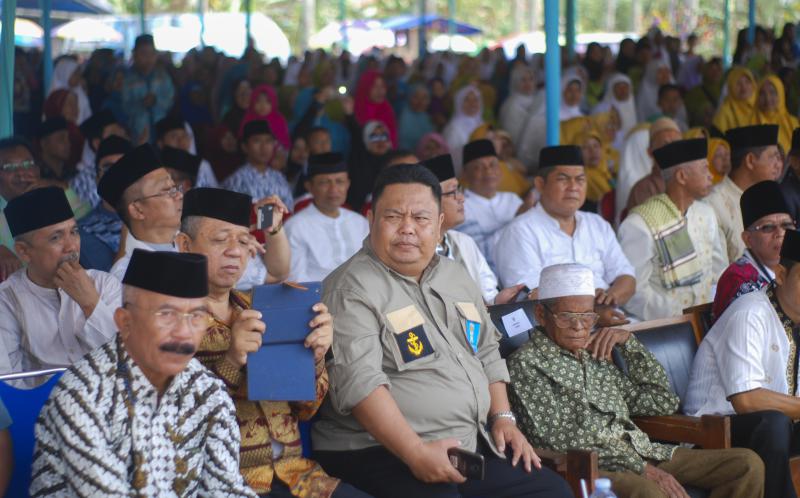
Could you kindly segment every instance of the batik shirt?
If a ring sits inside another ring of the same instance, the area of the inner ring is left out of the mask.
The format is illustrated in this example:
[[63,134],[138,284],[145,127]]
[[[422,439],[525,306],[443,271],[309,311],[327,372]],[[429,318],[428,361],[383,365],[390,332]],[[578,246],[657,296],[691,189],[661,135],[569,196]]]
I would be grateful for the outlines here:
[[507,360],[511,381],[509,394],[513,409],[519,420],[519,426],[532,445],[558,451],[565,451],[576,448],[598,452],[600,469],[614,472],[629,471],[642,474],[647,460],[669,461],[676,446],[655,443],[631,421],[633,416],[653,416],[674,414],[680,401],[671,389],[665,372],[656,359],[632,336],[618,348],[630,370],[626,376],[615,364],[606,360],[596,360],[587,351],[581,351],[579,358],[555,344],[541,329],[537,329],[530,341]]
[[[310,402],[262,401],[248,401],[245,369],[239,369],[226,360],[225,355],[230,345],[231,337],[231,326],[215,318],[202,341],[196,357],[224,382],[235,404],[237,421],[242,435],[241,448],[241,473],[249,485],[259,494],[269,493],[274,478],[278,478],[290,488],[292,495],[301,498],[326,498],[331,496],[340,480],[328,476],[317,463],[302,457],[302,447],[298,421],[308,421],[317,411],[328,390],[328,375],[323,362],[317,363],[316,378],[317,400]],[[243,310],[251,308],[251,295],[232,290],[230,300],[236,318]]]
[[292,191],[287,179],[283,174],[268,167],[265,171],[261,172],[249,163],[246,163],[224,181],[222,187],[226,189],[245,194],[250,195],[254,201],[273,195],[277,195],[289,210],[293,208],[293,200]]
[[80,220],[78,224],[81,230],[93,235],[99,239],[112,250],[115,254],[119,251],[120,243],[120,236],[122,228],[122,222],[119,216],[116,212],[110,211],[101,205],[97,205],[87,216]]
[[749,250],[745,250],[744,255],[730,265],[719,278],[712,308],[712,320],[718,319],[734,300],[745,294],[765,288],[774,280],[774,273],[757,261]]
[[185,369],[173,378],[161,396],[128,354],[118,337],[84,358],[65,373],[42,410],[35,429],[36,443],[32,473],[31,495],[187,497],[201,496],[228,497],[256,497],[255,493],[246,486],[238,470],[239,431],[236,425],[234,407],[222,382],[195,360],[191,360]]

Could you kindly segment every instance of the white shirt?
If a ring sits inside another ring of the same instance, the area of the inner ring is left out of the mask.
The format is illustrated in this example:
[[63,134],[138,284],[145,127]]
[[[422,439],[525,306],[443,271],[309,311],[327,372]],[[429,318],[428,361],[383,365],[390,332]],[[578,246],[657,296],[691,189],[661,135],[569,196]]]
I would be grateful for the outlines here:
[[634,131],[627,137],[622,148],[620,156],[620,164],[615,191],[615,221],[619,223],[621,213],[627,206],[631,191],[637,182],[651,173],[653,166],[653,161],[647,153],[650,141],[649,127]]
[[469,235],[453,230],[449,230],[446,234],[446,241],[449,242],[450,250],[447,257],[463,264],[472,278],[479,286],[484,299],[488,304],[493,304],[494,300],[498,293],[498,280],[496,276],[489,266],[485,258],[481,253],[476,243]]
[[[105,272],[94,270],[86,270],[101,298],[88,319],[79,305],[62,290],[39,287],[28,278],[26,269],[22,268],[14,273],[0,287],[0,374],[69,366],[83,357],[87,353],[107,342],[115,336],[117,329],[113,319],[114,311],[122,304],[120,281]],[[38,383],[36,379],[20,381],[17,385],[32,387]]]
[[715,185],[711,192],[704,200],[713,208],[718,220],[719,230],[726,247],[728,259],[734,261],[742,256],[746,247],[741,237],[744,228],[740,205],[740,201],[743,191],[726,175],[719,184]]
[[701,201],[694,201],[688,209],[686,215],[689,234],[704,272],[702,279],[694,285],[667,289],[661,284],[660,269],[661,262],[656,250],[654,237],[641,215],[633,213],[628,216],[619,227],[618,236],[623,251],[635,269],[636,283],[636,293],[624,307],[628,312],[641,319],[648,320],[678,316],[682,314],[683,309],[713,301],[715,285],[728,263],[723,242],[720,238],[715,214],[711,207]]
[[110,270],[110,274],[117,278],[118,281],[122,281],[131,259],[134,249],[140,249],[151,252],[153,251],[162,250],[173,252],[177,252],[177,248],[174,243],[166,245],[159,244],[157,247],[153,244],[138,240],[133,236],[131,231],[129,230],[126,237],[125,244],[125,254],[118,260],[114,263]]
[[194,188],[202,187],[219,188],[219,183],[208,160],[202,159],[202,160],[198,169],[198,172]]
[[333,218],[322,213],[312,202],[304,209],[290,218],[286,223],[285,228],[291,251],[291,262],[289,280],[299,282],[311,282],[322,281],[325,277],[359,250],[369,232],[368,220],[363,216],[348,209],[340,208],[338,217]]
[[787,369],[790,347],[785,331],[777,314],[764,291],[756,291],[742,296],[731,303],[704,338],[694,358],[684,410],[686,414],[694,416],[709,414],[730,415],[736,413],[728,400],[732,395],[756,389],[763,388],[783,394],[799,394],[788,392]]
[[635,276],[635,270],[623,252],[609,223],[597,214],[580,211],[575,212],[576,226],[572,237],[560,229],[559,222],[548,214],[540,202],[536,206],[514,220],[502,231],[494,249],[494,257],[499,277],[504,287],[520,284],[524,284],[532,290],[538,288],[540,273],[544,268],[555,264],[570,263],[579,263],[592,269],[595,288],[607,289],[618,278],[623,275]]
[[477,244],[482,253],[492,267],[492,249],[497,233],[514,218],[523,201],[516,194],[508,192],[498,192],[491,198],[486,198],[468,189],[465,192],[465,222],[455,229],[471,236]]

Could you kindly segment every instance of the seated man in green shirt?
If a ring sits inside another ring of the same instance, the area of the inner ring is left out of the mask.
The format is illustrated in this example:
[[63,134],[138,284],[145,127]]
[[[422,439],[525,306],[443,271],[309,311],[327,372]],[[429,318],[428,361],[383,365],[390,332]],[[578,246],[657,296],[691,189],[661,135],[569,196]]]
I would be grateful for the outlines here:
[[[535,310],[537,324],[542,324],[528,343],[507,360],[511,381],[509,396],[521,430],[534,446],[563,451],[570,449],[592,450],[598,452],[600,474],[611,479],[614,491],[619,498],[688,497],[683,485],[711,490],[711,498],[750,498],[763,496],[764,467],[757,455],[747,449],[695,450],[652,442],[632,421],[633,416],[653,416],[674,414],[680,399],[671,391],[665,371],[658,362],[629,331],[607,327],[591,334],[598,317],[593,311],[595,288],[591,269],[575,263],[548,266],[541,272],[538,303]],[[628,374],[623,373],[611,360],[611,352],[617,346],[628,367]]]

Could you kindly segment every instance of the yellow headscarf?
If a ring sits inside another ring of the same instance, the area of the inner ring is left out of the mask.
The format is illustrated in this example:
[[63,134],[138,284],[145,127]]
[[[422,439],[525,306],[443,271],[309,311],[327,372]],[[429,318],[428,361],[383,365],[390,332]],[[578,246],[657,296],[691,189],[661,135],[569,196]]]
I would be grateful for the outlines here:
[[742,100],[734,98],[733,94],[733,90],[738,80],[743,76],[748,77],[755,88],[756,82],[751,72],[746,68],[738,66],[731,69],[726,80],[727,94],[722,104],[713,119],[713,123],[720,131],[725,132],[730,129],[749,125],[755,106],[756,96],[757,92],[754,91],[748,99]]
[[576,137],[574,141],[566,142],[562,142],[567,145],[576,145],[582,147],[590,139],[595,139],[600,143],[601,149],[601,159],[599,164],[595,166],[586,165],[585,169],[587,184],[587,191],[586,198],[590,201],[597,203],[601,200],[603,196],[613,188],[612,184],[613,176],[609,168],[608,159],[603,134],[594,127],[590,127]]
[[730,146],[726,140],[719,138],[713,137],[708,139],[708,169],[712,177],[712,183],[715,184],[719,183],[727,175],[717,172],[713,165],[713,159],[715,154],[719,147],[724,147],[730,150]]
[[771,75],[766,77],[760,82],[756,94],[760,93],[762,89],[767,83],[771,83],[775,87],[778,98],[778,104],[777,109],[770,111],[763,111],[756,107],[750,124],[754,125],[769,124],[774,124],[779,126],[779,130],[778,141],[786,154],[791,148],[793,130],[798,127],[800,123],[797,118],[789,113],[786,108],[785,92],[783,83],[777,76]]
[[[512,192],[522,197],[530,190],[531,186],[525,176],[503,160],[499,160],[499,164],[501,172],[501,178],[498,187],[498,191],[503,191]],[[494,132],[494,128],[489,123],[484,123],[473,131],[469,138],[470,142],[475,140],[488,138],[490,132]],[[465,187],[469,188],[468,184],[462,180]]]

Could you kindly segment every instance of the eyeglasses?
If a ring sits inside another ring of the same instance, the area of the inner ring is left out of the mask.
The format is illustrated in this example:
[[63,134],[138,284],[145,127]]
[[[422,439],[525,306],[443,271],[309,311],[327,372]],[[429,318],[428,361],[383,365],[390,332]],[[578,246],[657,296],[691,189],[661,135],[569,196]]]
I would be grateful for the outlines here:
[[774,233],[779,229],[784,231],[795,230],[796,228],[796,221],[788,221],[779,224],[769,223],[748,228],[748,231],[760,232],[766,234],[770,234]]
[[454,190],[448,192],[444,192],[440,195],[445,196],[449,196],[451,195],[455,197],[458,195],[463,195],[465,190],[463,186],[462,185],[458,185]]
[[134,202],[138,201],[142,201],[147,199],[165,196],[172,198],[176,198],[179,193],[182,194],[185,192],[183,186],[173,186],[167,190],[154,194],[146,196],[141,197],[134,200]]
[[13,173],[22,170],[28,170],[34,168],[36,165],[35,161],[31,160],[26,160],[18,162],[1,164],[0,166],[0,171],[8,172]]
[[[213,316],[205,310],[197,310],[187,313],[183,313],[173,309],[163,309],[152,312],[154,322],[157,327],[162,330],[172,330],[178,327],[183,318],[187,320],[190,328],[195,329],[206,328],[211,324]],[[134,307],[143,308],[133,303],[128,302],[122,307]]]
[[589,329],[593,328],[599,319],[599,315],[593,312],[589,313],[557,312],[557,313],[553,312],[547,305],[543,304],[541,305],[552,315],[557,326],[561,328],[568,328],[577,324],[584,328]]

